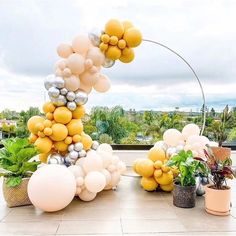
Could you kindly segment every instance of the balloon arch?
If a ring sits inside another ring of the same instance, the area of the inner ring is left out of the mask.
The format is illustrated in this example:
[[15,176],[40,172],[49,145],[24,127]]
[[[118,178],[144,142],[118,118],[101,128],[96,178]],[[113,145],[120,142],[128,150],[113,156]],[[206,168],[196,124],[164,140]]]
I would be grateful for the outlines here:
[[[201,135],[204,129],[206,116],[205,111],[205,97],[201,82],[196,73],[189,63],[181,56],[176,52],[163,44],[149,39],[142,39],[142,33],[128,21],[120,22],[119,20],[111,19],[106,23],[104,31],[94,30],[87,35],[79,35],[73,39],[71,44],[62,43],[57,48],[57,52],[61,59],[55,63],[55,74],[49,76],[45,79],[44,84],[49,96],[50,101],[46,102],[43,106],[43,111],[46,117],[35,116],[30,118],[28,122],[28,128],[31,133],[29,139],[36,146],[40,153],[39,157],[41,162],[49,164],[57,164],[68,166],[67,171],[71,171],[76,179],[74,183],[64,169],[60,172],[61,167],[57,165],[48,165],[35,172],[30,180],[28,190],[30,199],[34,205],[46,211],[55,211],[64,208],[72,199],[75,193],[81,200],[88,201],[93,200],[99,191],[115,188],[120,180],[121,175],[126,169],[126,165],[114,154],[110,145],[106,144],[100,144],[96,141],[92,141],[91,137],[83,132],[83,126],[82,119],[85,114],[85,109],[83,105],[88,101],[88,95],[92,89],[102,93],[108,91],[110,87],[110,79],[100,72],[102,66],[108,68],[113,66],[116,60],[126,63],[130,63],[134,58],[134,48],[140,45],[142,41],[164,47],[182,59],[192,72],[196,79],[200,87],[202,96],[204,113]],[[38,193],[50,194],[50,188],[45,189],[45,176],[51,176],[54,185],[52,189],[61,189],[60,181],[65,182],[65,175],[70,185],[66,189],[70,194],[62,200],[55,201],[55,199],[48,197],[47,201]],[[179,137],[179,133],[173,132],[164,134],[164,139],[170,137]],[[190,133],[197,128],[195,126],[187,129],[186,132]]]

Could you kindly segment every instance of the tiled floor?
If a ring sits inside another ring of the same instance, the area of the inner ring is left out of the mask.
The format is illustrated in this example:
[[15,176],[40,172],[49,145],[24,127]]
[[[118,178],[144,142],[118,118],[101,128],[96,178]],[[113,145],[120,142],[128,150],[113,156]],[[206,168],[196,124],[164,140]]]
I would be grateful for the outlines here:
[[[195,208],[191,209],[183,209],[177,208],[172,205],[172,195],[168,193],[163,193],[159,192],[153,193],[149,193],[142,190],[139,185],[139,178],[123,176],[117,191],[105,191],[99,194],[94,201],[86,203],[76,199],[65,209],[59,212],[53,213],[44,213],[36,209],[32,206],[14,208],[10,209],[6,207],[2,195],[0,201],[0,235],[76,235],[134,235],[138,236],[149,235],[196,235],[236,235],[236,188],[233,191],[233,208],[230,216],[226,217],[218,217],[207,214],[204,210],[204,197],[197,197],[197,203]],[[236,186],[235,181],[232,185]]]

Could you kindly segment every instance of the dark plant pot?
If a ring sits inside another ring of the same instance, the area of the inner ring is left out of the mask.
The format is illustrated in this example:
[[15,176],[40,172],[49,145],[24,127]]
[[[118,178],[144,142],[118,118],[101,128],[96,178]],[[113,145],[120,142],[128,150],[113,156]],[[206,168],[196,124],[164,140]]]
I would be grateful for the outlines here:
[[195,196],[196,186],[181,186],[180,184],[176,183],[174,183],[173,196],[173,203],[176,207],[185,208],[190,208],[195,207]]

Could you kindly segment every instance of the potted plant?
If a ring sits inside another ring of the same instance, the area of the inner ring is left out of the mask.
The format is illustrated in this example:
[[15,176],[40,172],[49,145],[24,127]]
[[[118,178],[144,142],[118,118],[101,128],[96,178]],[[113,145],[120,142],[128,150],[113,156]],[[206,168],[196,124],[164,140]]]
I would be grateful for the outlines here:
[[203,161],[207,164],[210,171],[210,178],[212,182],[211,184],[205,186],[205,208],[208,213],[216,215],[229,215],[230,211],[231,193],[231,188],[227,184],[226,179],[232,179],[236,177],[236,172],[232,168],[232,162],[229,157],[223,161],[215,157],[214,153],[209,146],[206,152],[205,150],[206,160]]
[[219,146],[220,147],[212,147],[212,151],[214,154],[215,158],[222,160],[228,159],[231,155],[231,149],[226,147],[222,147],[223,141],[224,143],[227,139],[228,135],[228,127],[232,117],[232,111],[230,111],[228,105],[224,108],[224,109],[222,113],[220,115],[220,119],[213,122],[212,127],[212,129],[214,140],[218,142]]
[[182,150],[176,155],[171,158],[167,163],[168,166],[175,166],[178,168],[179,172],[177,176],[175,177],[173,193],[173,204],[178,207],[185,208],[191,208],[195,206],[196,186],[196,175],[200,173],[206,173],[207,170],[205,166],[201,161],[194,159],[193,155],[191,151],[186,151]]
[[33,145],[29,143],[27,139],[17,138],[11,138],[9,139],[2,140],[3,147],[0,151],[0,176],[4,176],[3,187],[3,194],[8,206],[11,207],[31,204],[27,194],[27,185],[30,177],[32,173],[36,170],[38,165],[41,162],[35,161],[30,161],[31,158],[37,154],[37,151]]

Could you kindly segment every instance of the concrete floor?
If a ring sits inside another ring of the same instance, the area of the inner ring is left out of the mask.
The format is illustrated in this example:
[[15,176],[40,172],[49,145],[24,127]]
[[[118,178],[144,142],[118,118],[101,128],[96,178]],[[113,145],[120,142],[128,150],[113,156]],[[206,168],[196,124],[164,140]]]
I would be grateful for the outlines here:
[[[165,193],[161,192],[149,193],[141,189],[139,185],[139,178],[123,176],[118,188],[116,191],[104,191],[99,194],[94,201],[86,203],[76,199],[65,209],[59,212],[53,213],[45,213],[38,210],[31,206],[19,207],[10,209],[6,207],[2,195],[0,197],[0,235],[92,235],[138,235],[136,236],[150,235],[236,235],[236,188],[234,188],[232,197],[233,207],[230,216],[224,217],[218,217],[207,214],[204,210],[204,197],[197,197],[196,207],[191,209],[185,209],[177,208],[172,205],[172,197],[171,193]],[[236,187],[235,181],[233,184]]]

